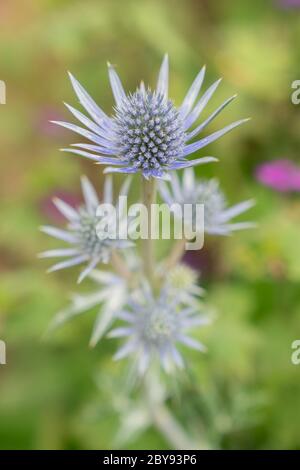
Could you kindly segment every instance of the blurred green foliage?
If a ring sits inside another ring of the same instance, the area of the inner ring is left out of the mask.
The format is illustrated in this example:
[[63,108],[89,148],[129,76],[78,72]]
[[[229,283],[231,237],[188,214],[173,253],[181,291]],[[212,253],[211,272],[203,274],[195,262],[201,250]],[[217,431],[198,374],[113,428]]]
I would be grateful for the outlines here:
[[[255,182],[254,171],[258,163],[280,157],[299,160],[300,109],[290,103],[291,81],[300,78],[300,10],[282,10],[276,1],[158,0],[2,0],[0,7],[0,79],[7,83],[7,104],[0,107],[1,166],[0,171],[0,211],[2,217],[0,236],[0,338],[7,342],[7,366],[0,366],[0,448],[40,448],[67,449],[110,448],[123,445],[127,448],[167,448],[168,444],[153,427],[135,433],[130,442],[116,441],[120,423],[136,399],[127,395],[122,385],[125,373],[124,364],[115,364],[111,358],[116,343],[105,339],[94,349],[89,349],[88,344],[94,312],[81,316],[49,337],[44,334],[53,315],[67,303],[68,292],[76,289],[76,272],[45,275],[45,263],[36,259],[37,252],[49,247],[49,239],[38,232],[38,226],[49,221],[41,203],[58,190],[79,192],[79,174],[86,173],[101,190],[102,177],[91,163],[74,156],[63,155],[57,150],[74,139],[70,133],[55,130],[46,122],[56,114],[67,116],[61,100],[74,104],[74,97],[65,71],[71,70],[108,112],[112,104],[105,64],[107,60],[115,63],[127,89],[134,89],[140,79],[153,84],[163,53],[169,52],[171,64],[171,94],[178,104],[198,70],[205,62],[208,67],[207,85],[220,76],[225,77],[211,107],[238,91],[239,99],[211,125],[211,131],[241,117],[253,116],[250,123],[211,145],[209,155],[221,156],[219,164],[198,168],[198,174],[218,177],[232,204],[253,196],[258,201],[251,218],[259,223],[258,229],[220,240],[211,239],[206,242],[201,282],[207,290],[207,306],[215,312],[215,323],[199,333],[208,348],[207,356],[185,350],[190,370],[170,385],[168,405],[181,424],[190,431],[197,430],[214,447],[241,449],[256,448],[299,448],[300,368],[291,364],[291,342],[300,337],[300,195],[279,195]],[[88,282],[81,288],[89,290]]]

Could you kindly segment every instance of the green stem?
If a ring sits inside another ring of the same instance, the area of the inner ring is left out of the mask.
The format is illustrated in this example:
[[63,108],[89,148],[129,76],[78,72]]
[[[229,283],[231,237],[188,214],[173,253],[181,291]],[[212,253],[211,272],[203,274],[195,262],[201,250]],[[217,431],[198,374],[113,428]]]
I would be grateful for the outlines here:
[[152,204],[156,202],[156,182],[155,178],[150,178],[150,180],[146,180],[143,176],[142,178],[142,199],[143,203],[147,210],[147,221],[146,221],[148,229],[148,235],[146,239],[142,240],[142,251],[143,267],[144,273],[149,282],[153,289],[155,288],[155,255],[154,244],[151,235],[151,224],[152,226],[151,208]]

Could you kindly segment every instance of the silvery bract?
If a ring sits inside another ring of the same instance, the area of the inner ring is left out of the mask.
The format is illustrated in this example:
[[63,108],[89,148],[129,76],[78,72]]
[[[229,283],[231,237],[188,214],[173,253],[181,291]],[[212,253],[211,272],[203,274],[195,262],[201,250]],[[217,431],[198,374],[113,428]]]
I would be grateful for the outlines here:
[[194,307],[184,305],[176,295],[167,288],[163,288],[159,297],[154,297],[150,288],[144,287],[138,300],[132,299],[127,309],[120,312],[117,317],[127,323],[126,326],[121,326],[112,330],[109,334],[110,337],[127,337],[125,344],[119,349],[115,356],[116,361],[131,355],[136,355],[138,370],[142,375],[146,370],[150,362],[157,356],[163,368],[168,372],[172,371],[174,367],[184,368],[184,361],[179,351],[176,346],[180,343],[187,346],[201,351],[205,351],[205,347],[198,341],[190,337],[187,333],[190,329],[207,324],[209,319],[205,316],[200,314],[198,309]]
[[[169,206],[175,217],[180,218],[185,214],[184,223],[192,226],[194,230],[203,230],[202,226],[195,227],[196,223],[196,212],[193,210],[189,212],[184,212],[183,207],[186,204],[192,204],[194,209],[196,204],[204,204],[204,231],[209,234],[222,235],[228,235],[233,231],[251,228],[256,225],[250,222],[230,223],[231,219],[241,214],[251,208],[256,203],[252,200],[246,200],[229,208],[224,194],[220,189],[218,181],[214,179],[208,180],[196,180],[193,168],[189,168],[183,171],[182,182],[174,171],[172,175],[170,184],[162,181],[159,186],[161,195],[163,199]],[[186,218],[189,214],[190,219]]]
[[[42,226],[41,230],[49,235],[66,242],[72,246],[72,248],[67,248],[55,249],[43,252],[39,256],[45,258],[50,258],[63,257],[68,259],[53,265],[47,272],[50,272],[66,268],[84,263],[88,263],[86,267],[81,273],[78,279],[80,283],[100,262],[105,263],[109,261],[112,250],[117,249],[125,248],[133,244],[122,237],[126,238],[126,234],[122,234],[122,227],[128,226],[125,219],[126,215],[122,207],[115,212],[119,217],[118,223],[120,230],[121,238],[109,238],[106,226],[106,231],[102,238],[98,228],[102,218],[96,214],[100,203],[96,192],[87,177],[82,177],[82,190],[85,204],[76,209],[59,199],[54,199],[54,203],[58,209],[68,220],[68,224],[66,230],[50,226]],[[112,182],[111,177],[107,177],[104,187],[103,203],[108,204],[113,204],[113,199]],[[129,183],[127,179],[120,191],[120,195],[126,195],[128,191]],[[112,221],[111,231],[115,231],[115,221]]]
[[121,83],[120,79],[113,66],[108,64],[109,79],[115,100],[114,114],[109,117],[95,102],[77,80],[70,73],[70,78],[75,92],[81,104],[90,117],[83,114],[66,103],[67,108],[86,128],[74,124],[60,121],[52,121],[61,126],[65,127],[90,140],[92,144],[80,143],[71,145],[74,148],[62,149],[91,159],[100,164],[111,165],[104,170],[108,172],[133,173],[141,172],[145,178],[153,177],[166,179],[168,170],[176,170],[195,165],[216,161],[215,157],[204,157],[188,161],[187,157],[208,145],[247,120],[243,119],[232,123],[220,130],[193,142],[196,137],[200,135],[208,125],[237,95],[232,96],[223,103],[206,119],[196,126],[197,120],[219,85],[220,79],[209,87],[197,101],[203,83],[205,74],[205,66],[199,72],[187,93],[181,105],[177,109],[168,96],[169,68],[167,55],[165,55],[159,72],[156,89],[152,91],[142,83],[134,93],[126,94]]

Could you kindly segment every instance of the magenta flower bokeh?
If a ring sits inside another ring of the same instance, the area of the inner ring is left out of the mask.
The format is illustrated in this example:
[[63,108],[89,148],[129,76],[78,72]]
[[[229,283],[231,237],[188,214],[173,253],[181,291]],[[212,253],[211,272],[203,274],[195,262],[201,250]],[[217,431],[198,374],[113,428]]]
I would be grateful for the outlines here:
[[277,191],[282,192],[300,191],[300,167],[290,160],[285,159],[281,159],[270,162],[267,162],[260,165],[256,168],[256,179],[261,183]]
[[35,127],[39,132],[42,135],[50,138],[63,135],[65,132],[65,130],[56,126],[51,123],[52,120],[63,119],[64,115],[56,108],[53,106],[44,106],[37,110],[34,123]]

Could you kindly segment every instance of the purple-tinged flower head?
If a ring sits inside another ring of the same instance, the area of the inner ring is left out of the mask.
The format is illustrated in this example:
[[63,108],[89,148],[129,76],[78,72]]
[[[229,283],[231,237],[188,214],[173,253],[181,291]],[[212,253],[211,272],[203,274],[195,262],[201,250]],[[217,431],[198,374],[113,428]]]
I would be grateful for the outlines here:
[[80,155],[91,159],[100,164],[109,165],[105,172],[135,173],[141,172],[144,177],[167,178],[169,170],[174,170],[205,163],[216,161],[215,157],[204,157],[188,161],[187,157],[213,142],[234,128],[246,121],[245,119],[234,122],[224,128],[198,140],[193,141],[208,125],[236,96],[232,96],[223,103],[205,120],[196,126],[197,120],[218,87],[220,80],[211,85],[197,101],[205,76],[205,67],[203,67],[195,79],[180,107],[176,108],[168,96],[169,67],[167,54],[162,63],[158,77],[157,85],[155,90],[146,89],[142,82],[134,93],[126,94],[121,83],[120,79],[112,65],[108,64],[109,78],[115,100],[114,114],[110,116],[104,113],[75,78],[70,74],[71,82],[79,101],[90,117],[88,117],[69,105],[66,105],[69,110],[86,128],[62,121],[52,121],[71,130],[90,140],[92,144],[81,143],[73,144],[71,148],[61,150]]
[[[231,219],[241,214],[252,207],[256,203],[252,200],[244,201],[229,208],[224,194],[219,187],[219,183],[216,179],[206,180],[196,180],[193,168],[186,168],[183,173],[182,182],[174,171],[169,184],[161,180],[159,187],[162,198],[167,203],[177,219],[182,219],[184,214],[184,225],[190,225],[193,230],[204,231],[209,234],[220,235],[228,235],[232,232],[238,230],[252,228],[255,224],[248,222],[230,223]],[[196,205],[204,204],[204,228],[201,221],[196,220]],[[193,209],[188,215],[184,211],[184,204],[191,204]],[[200,226],[196,225],[198,221]]]
[[[44,233],[71,244],[72,248],[65,248],[49,250],[40,254],[40,258],[58,258],[63,257],[68,259],[52,266],[47,272],[51,272],[81,264],[87,262],[87,267],[82,271],[77,281],[80,282],[100,263],[108,263],[113,249],[125,248],[132,245],[133,243],[123,238],[123,236],[119,238],[109,237],[106,232],[107,228],[102,227],[105,232],[102,237],[99,231],[99,224],[103,218],[96,213],[100,203],[96,192],[87,177],[82,177],[82,188],[85,204],[75,209],[65,202],[59,199],[55,199],[54,203],[58,209],[68,220],[67,230],[65,230],[51,226],[42,226],[41,229]],[[104,204],[112,204],[112,182],[111,177],[107,177],[104,188]],[[120,218],[117,223],[122,227],[124,217],[127,217],[121,206],[116,212]],[[126,180],[120,191],[120,195],[126,195],[129,187],[129,180]],[[115,232],[115,226],[113,220],[111,230]]]
[[166,101],[163,95],[140,89],[130,96],[119,105],[116,110],[116,144],[120,149],[120,155],[123,159],[127,159],[132,167],[141,170],[145,177],[152,176],[161,176],[162,169],[167,165],[173,164],[182,154],[186,135],[183,129],[183,122],[178,112],[170,100]]
[[208,318],[199,313],[199,309],[195,306],[184,306],[180,298],[175,295],[173,290],[166,287],[162,289],[159,298],[155,298],[149,288],[145,287],[140,293],[141,295],[138,300],[132,300],[129,304],[129,308],[119,313],[117,317],[126,322],[128,326],[122,326],[115,329],[109,333],[109,337],[128,337],[127,341],[118,351],[115,356],[115,360],[119,360],[130,355],[134,355],[137,361],[138,372],[142,374],[146,371],[153,359],[158,358],[162,366],[166,372],[171,372],[175,367],[184,368],[184,362],[182,356],[176,347],[176,343],[180,343],[203,352],[205,348],[201,343],[186,334],[189,329],[209,323]]
[[291,161],[282,159],[280,160],[276,160],[272,162],[267,162],[262,164],[257,167],[256,172],[256,177],[258,181],[266,186],[270,187],[275,190],[281,192],[300,191],[300,167]]

